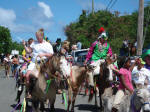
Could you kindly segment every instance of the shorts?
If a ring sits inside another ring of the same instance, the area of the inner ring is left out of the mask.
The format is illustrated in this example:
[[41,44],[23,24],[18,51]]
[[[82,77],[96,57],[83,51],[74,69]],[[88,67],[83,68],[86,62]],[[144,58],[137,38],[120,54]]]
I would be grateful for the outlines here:
[[28,66],[27,71],[30,70],[32,71],[35,67],[35,63],[31,62]]

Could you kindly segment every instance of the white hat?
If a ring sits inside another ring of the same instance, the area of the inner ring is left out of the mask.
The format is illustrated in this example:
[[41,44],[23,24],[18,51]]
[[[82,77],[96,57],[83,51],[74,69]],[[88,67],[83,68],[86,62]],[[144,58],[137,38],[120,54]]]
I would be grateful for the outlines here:
[[103,38],[107,38],[106,32],[103,32],[98,38],[98,39]]

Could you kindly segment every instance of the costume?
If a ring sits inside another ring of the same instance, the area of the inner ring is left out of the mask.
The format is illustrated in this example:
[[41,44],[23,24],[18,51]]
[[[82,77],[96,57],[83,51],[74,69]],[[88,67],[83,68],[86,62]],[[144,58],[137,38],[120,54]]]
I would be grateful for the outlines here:
[[93,87],[94,86],[93,75],[98,75],[100,70],[100,64],[105,61],[104,58],[105,60],[108,54],[111,56],[112,56],[112,51],[110,47],[110,44],[107,42],[105,41],[108,39],[108,35],[107,37],[105,30],[104,32],[104,28],[100,27],[102,28],[99,29],[100,35],[98,38],[98,40],[93,43],[92,44],[89,50],[87,55],[86,56],[86,62],[91,61],[91,66],[95,66],[95,68],[93,72],[94,73],[89,73],[89,85]]
[[[100,59],[106,59],[108,53],[111,57],[112,55],[112,51],[110,47],[110,44],[109,43],[105,41],[105,42],[102,46],[102,43],[98,40],[93,43],[92,44],[90,48],[86,57],[86,61],[89,61],[91,58],[91,61],[95,61],[94,62],[99,60]],[[107,36],[102,27],[101,29],[100,27],[99,32],[101,32],[101,34],[98,38],[98,39],[103,38],[105,39],[103,40],[107,40],[108,37]]]

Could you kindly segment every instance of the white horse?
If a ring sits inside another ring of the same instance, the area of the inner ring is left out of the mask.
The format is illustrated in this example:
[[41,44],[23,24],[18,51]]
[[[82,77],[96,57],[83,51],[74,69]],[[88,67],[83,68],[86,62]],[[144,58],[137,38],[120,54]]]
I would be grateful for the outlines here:
[[[118,112],[150,112],[150,94],[147,88],[142,88],[144,89],[139,89],[135,90],[134,94],[132,95],[126,95],[124,96],[122,101],[118,110]],[[104,96],[103,94],[103,98],[104,112],[111,112],[112,106],[114,100],[114,96],[112,96],[111,92],[112,92],[111,88],[110,88],[106,90]]]

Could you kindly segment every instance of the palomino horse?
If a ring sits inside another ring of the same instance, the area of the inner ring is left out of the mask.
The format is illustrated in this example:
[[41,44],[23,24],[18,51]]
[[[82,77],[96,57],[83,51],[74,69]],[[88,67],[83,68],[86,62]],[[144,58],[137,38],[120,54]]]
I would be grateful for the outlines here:
[[[133,95],[126,95],[124,96],[122,101],[119,106],[119,108],[117,112],[150,112],[150,94],[147,88],[142,88],[144,89],[139,89],[135,90],[135,91]],[[102,100],[103,98],[104,112],[111,112],[112,106],[114,99],[114,94],[112,97],[111,93],[112,95],[112,89],[107,89],[103,95]]]
[[[38,74],[38,78],[35,79],[37,80],[33,80],[32,76],[30,79],[30,90],[32,97],[33,102],[32,103],[33,108],[35,112],[38,112],[39,111],[38,106],[38,101],[42,102],[42,103],[46,101],[48,99],[50,103],[51,110],[54,110],[54,105],[56,97],[56,91],[57,87],[55,86],[57,86],[56,81],[57,77],[54,75],[56,72],[57,71],[61,73],[62,69],[61,69],[60,65],[63,64],[61,60],[64,56],[61,56],[57,54],[55,54],[50,58],[49,58],[47,62],[41,65],[40,70],[36,73]],[[49,84],[46,82],[49,81]]]
[[[68,84],[68,103],[67,112],[69,112],[69,109],[72,102],[71,112],[72,111],[74,111],[74,106],[76,97],[78,93],[80,87],[85,80],[88,74],[88,72],[91,72],[92,68],[88,68],[88,66],[83,67],[77,66],[71,66],[70,63],[69,64],[65,58],[63,58],[65,59],[60,61],[64,61],[60,63],[65,63],[67,64],[65,65],[62,64],[63,70],[63,74],[65,74],[65,76],[69,78],[67,78]],[[73,93],[73,98],[72,96]]]

